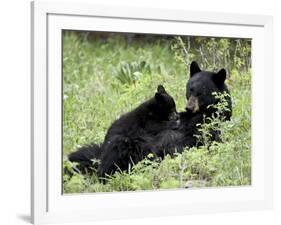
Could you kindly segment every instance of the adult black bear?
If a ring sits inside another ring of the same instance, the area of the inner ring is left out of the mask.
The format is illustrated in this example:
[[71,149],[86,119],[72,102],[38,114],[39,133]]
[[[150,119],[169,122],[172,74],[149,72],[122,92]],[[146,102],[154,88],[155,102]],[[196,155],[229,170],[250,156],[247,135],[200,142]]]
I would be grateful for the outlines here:
[[[180,124],[178,130],[165,130],[159,133],[154,140],[153,149],[158,155],[163,157],[166,153],[172,154],[176,151],[181,153],[185,147],[191,147],[200,145],[196,136],[199,134],[197,125],[203,123],[204,119],[213,115],[215,115],[216,109],[208,106],[213,105],[218,103],[218,99],[214,96],[213,92],[222,93],[226,92],[228,95],[226,96],[227,108],[219,115],[225,120],[230,120],[232,113],[232,103],[228,88],[225,83],[226,77],[226,73],[225,69],[222,69],[217,72],[202,71],[194,60],[190,66],[190,76],[186,86],[186,98],[187,100],[186,111],[180,113]],[[215,130],[211,130],[212,139],[218,141],[220,140],[220,131]]]
[[131,163],[136,163],[143,159],[149,152],[149,148],[147,144],[151,138],[155,136],[160,132],[167,129],[171,130],[179,125],[178,121],[179,117],[176,111],[176,106],[173,99],[165,90],[163,86],[159,85],[154,97],[145,102],[129,113],[123,115],[111,125],[106,134],[103,144],[99,145],[94,144],[87,146],[85,146],[69,155],[69,160],[73,162],[78,162],[82,170],[90,168],[92,164],[91,160],[95,158],[100,160],[100,164],[97,171],[99,176],[103,176],[106,174],[110,174],[117,170],[117,168],[124,170],[128,169],[128,165]]

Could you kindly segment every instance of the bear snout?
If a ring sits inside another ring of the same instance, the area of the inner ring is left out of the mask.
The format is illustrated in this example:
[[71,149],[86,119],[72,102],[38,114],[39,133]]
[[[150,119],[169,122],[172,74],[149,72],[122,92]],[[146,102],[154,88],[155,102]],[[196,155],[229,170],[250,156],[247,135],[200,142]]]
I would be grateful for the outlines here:
[[188,101],[188,102],[186,106],[186,110],[188,110],[192,112],[193,113],[195,113],[199,111],[199,102],[198,97],[191,96]]

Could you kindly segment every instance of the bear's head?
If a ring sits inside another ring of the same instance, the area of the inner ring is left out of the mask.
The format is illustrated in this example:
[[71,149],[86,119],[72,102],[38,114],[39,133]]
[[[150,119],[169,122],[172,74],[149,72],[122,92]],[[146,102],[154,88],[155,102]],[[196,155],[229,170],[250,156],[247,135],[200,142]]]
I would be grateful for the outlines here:
[[[197,63],[193,61],[190,66],[190,78],[187,83],[186,90],[187,106],[185,108],[193,113],[207,113],[210,111],[208,106],[215,104],[219,101],[215,97],[213,93],[221,93],[225,92],[229,94],[228,88],[225,83],[226,77],[226,73],[225,69],[222,69],[217,72],[202,71],[199,67]],[[228,107],[229,111],[224,112],[226,119],[230,119],[231,115],[231,100],[230,96],[227,97]]]
[[153,103],[150,108],[155,116],[161,120],[178,120],[179,118],[179,116],[176,110],[176,105],[173,98],[166,92],[165,88],[161,85],[160,84],[157,88],[157,91],[154,96],[154,100]]

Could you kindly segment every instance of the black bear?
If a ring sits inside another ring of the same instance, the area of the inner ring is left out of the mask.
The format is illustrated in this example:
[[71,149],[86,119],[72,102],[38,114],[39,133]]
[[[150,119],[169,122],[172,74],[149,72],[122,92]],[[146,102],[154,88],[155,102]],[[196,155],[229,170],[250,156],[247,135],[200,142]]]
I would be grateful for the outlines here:
[[[232,113],[232,103],[229,91],[225,83],[226,77],[226,73],[225,69],[222,69],[217,72],[202,71],[194,60],[190,66],[190,76],[186,86],[186,98],[187,100],[186,111],[179,113],[180,117],[180,124],[177,130],[170,130],[168,129],[161,132],[154,138],[153,151],[162,157],[168,153],[172,155],[175,151],[180,152],[186,147],[191,147],[200,145],[196,136],[200,134],[198,131],[198,125],[204,122],[204,118],[210,117],[216,113],[216,109],[208,106],[218,104],[218,99],[214,96],[213,92],[220,93],[227,93],[226,99],[227,105],[226,109],[219,115],[225,120],[230,120]],[[219,135],[221,131],[211,130],[212,140],[220,141]]]
[[68,157],[70,161],[79,163],[82,170],[90,168],[92,164],[91,160],[95,158],[100,160],[100,164],[97,170],[98,176],[103,176],[106,174],[111,174],[119,168],[121,170],[127,170],[129,164],[136,163],[143,159],[149,152],[149,148],[147,144],[151,139],[153,137],[163,130],[177,128],[179,121],[179,117],[176,111],[176,106],[174,100],[166,91],[162,85],[159,85],[155,94],[151,99],[145,102],[129,113],[122,115],[119,119],[114,122],[108,130],[103,143],[100,145],[93,144],[88,146],[83,147],[77,151],[72,153]]
[[[224,68],[217,72],[202,71],[194,60],[190,66],[190,76],[186,86],[186,98],[187,100],[186,111],[179,113],[180,120],[176,120],[177,117],[175,104],[172,98],[168,95],[163,87],[159,86],[155,97],[144,103],[133,111],[123,116],[118,120],[113,123],[106,136],[104,142],[101,146],[94,144],[84,147],[69,156],[70,161],[79,162],[82,168],[89,168],[92,164],[91,159],[95,158],[100,159],[101,164],[98,170],[99,176],[103,176],[105,173],[109,174],[115,171],[118,167],[122,170],[127,169],[130,162],[135,163],[143,159],[149,152],[163,158],[167,154],[173,155],[174,151],[182,152],[185,147],[191,147],[200,145],[196,136],[200,134],[198,130],[198,124],[202,124],[205,118],[210,117],[214,114],[216,109],[208,106],[216,104],[218,101],[213,94],[214,92],[219,93],[230,93],[225,83],[226,75]],[[226,96],[227,104],[227,109],[220,115],[226,120],[230,120],[232,113],[232,103],[230,95]],[[212,135],[214,140],[218,141],[220,132],[216,130],[211,130]],[[172,114],[175,118],[169,121]]]

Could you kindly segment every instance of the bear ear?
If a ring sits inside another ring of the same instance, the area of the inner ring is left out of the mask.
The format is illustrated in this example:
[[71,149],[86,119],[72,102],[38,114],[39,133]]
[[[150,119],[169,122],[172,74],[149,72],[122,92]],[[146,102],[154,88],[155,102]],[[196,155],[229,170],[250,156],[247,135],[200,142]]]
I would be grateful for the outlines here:
[[201,70],[199,66],[196,61],[192,61],[191,65],[190,66],[190,77],[191,77],[196,73],[201,72]]
[[157,89],[157,93],[161,94],[165,94],[166,92],[166,91],[164,87],[165,86],[159,85],[158,85]]
[[225,82],[226,76],[226,71],[225,69],[221,69],[221,70],[213,75],[213,79],[216,84],[221,85]]

